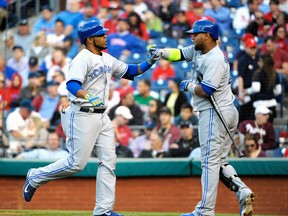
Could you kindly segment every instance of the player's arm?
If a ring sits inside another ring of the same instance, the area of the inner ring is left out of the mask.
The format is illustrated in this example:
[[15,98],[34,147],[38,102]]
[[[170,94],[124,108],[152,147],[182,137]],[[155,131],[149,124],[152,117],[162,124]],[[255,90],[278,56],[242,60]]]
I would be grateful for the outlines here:
[[206,85],[202,83],[200,84],[194,84],[189,80],[183,80],[180,85],[180,90],[183,91],[188,91],[192,93],[192,94],[196,94],[198,96],[203,97],[207,97],[212,95],[216,90],[216,89]]
[[164,49],[155,49],[155,57],[160,57],[164,59],[172,62],[181,61],[185,60],[185,58],[181,49],[173,48],[166,48]]

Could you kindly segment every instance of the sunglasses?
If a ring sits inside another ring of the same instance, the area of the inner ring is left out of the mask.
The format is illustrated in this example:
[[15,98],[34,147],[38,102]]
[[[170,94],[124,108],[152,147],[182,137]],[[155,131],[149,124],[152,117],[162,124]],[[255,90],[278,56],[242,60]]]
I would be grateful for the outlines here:
[[255,147],[255,144],[250,144],[252,145],[245,145],[246,148],[251,148]]

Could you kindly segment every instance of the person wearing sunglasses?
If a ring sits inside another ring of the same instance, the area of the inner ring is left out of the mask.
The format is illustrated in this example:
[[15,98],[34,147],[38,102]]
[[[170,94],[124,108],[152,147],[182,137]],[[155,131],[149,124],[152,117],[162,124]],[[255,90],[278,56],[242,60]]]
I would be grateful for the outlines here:
[[248,134],[245,135],[244,144],[245,148],[243,152],[245,157],[253,158],[262,157],[266,157],[265,153],[264,152],[261,148],[261,146],[259,146],[256,136],[253,134],[248,133]]

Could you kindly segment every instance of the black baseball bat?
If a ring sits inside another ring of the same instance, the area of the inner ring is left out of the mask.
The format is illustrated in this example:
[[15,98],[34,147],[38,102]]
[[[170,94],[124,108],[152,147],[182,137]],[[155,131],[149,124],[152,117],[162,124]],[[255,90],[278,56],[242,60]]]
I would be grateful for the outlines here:
[[[232,142],[232,143],[234,146],[238,154],[238,155],[240,158],[244,156],[243,154],[238,147],[238,146],[235,141],[231,134],[226,122],[217,104],[213,95],[212,94],[209,98],[209,100],[215,110],[221,121]],[[198,75],[197,78],[198,82],[201,83],[202,81],[202,77]]]

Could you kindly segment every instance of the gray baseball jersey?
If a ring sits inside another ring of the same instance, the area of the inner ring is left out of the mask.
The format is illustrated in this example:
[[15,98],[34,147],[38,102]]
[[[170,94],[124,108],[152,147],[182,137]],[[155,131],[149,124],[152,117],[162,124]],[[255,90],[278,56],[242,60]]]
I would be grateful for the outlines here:
[[[197,77],[200,74],[203,78],[202,84],[217,90],[213,94],[216,101],[219,107],[222,107],[233,104],[234,98],[230,86],[231,79],[230,78],[230,68],[229,64],[225,58],[221,49],[217,46],[205,54],[201,54],[201,51],[196,51],[193,45],[187,47],[181,48],[186,61],[192,61],[191,73],[191,81],[198,84]],[[211,103],[206,98],[200,97],[193,95],[193,105],[196,111],[200,111],[212,108]]]

